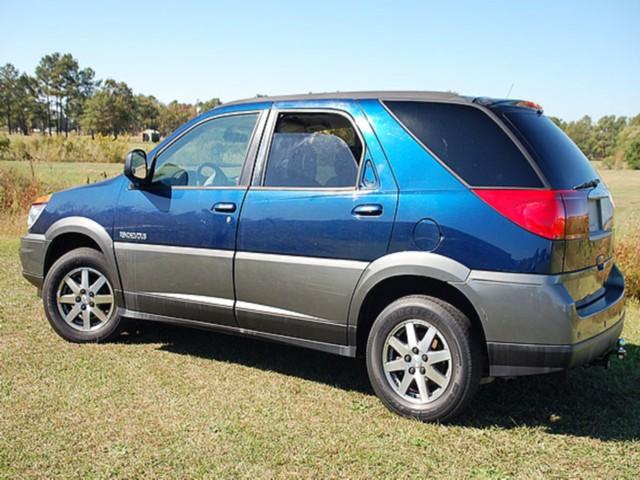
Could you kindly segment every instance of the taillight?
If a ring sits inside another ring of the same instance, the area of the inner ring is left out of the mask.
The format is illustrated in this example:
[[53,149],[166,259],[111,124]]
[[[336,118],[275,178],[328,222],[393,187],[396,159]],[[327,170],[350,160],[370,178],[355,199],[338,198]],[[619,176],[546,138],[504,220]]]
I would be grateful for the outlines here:
[[507,189],[473,189],[477,195],[501,214],[528,231],[548,239],[557,240],[584,238],[589,235],[588,198],[588,191],[559,190]]

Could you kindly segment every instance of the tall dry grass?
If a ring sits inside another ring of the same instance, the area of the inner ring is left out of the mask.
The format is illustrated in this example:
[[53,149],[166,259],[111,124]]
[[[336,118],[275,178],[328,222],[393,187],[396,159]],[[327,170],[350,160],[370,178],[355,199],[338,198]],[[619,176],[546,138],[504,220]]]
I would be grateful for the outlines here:
[[640,225],[635,225],[634,228],[629,229],[628,233],[617,240],[616,255],[616,261],[625,276],[625,286],[628,297],[634,297],[640,300]]
[[0,214],[5,215],[15,215],[21,213],[26,212],[29,207],[35,198],[43,193],[44,187],[36,177],[32,168],[30,176],[22,174],[14,168],[0,170]]
[[2,135],[0,139],[0,160],[51,162],[83,162],[116,163],[122,162],[126,154],[130,149],[130,143],[125,139],[115,139],[98,135],[93,139],[87,136],[71,136],[66,139],[62,136],[47,136],[33,135],[28,137],[18,136],[9,136]]

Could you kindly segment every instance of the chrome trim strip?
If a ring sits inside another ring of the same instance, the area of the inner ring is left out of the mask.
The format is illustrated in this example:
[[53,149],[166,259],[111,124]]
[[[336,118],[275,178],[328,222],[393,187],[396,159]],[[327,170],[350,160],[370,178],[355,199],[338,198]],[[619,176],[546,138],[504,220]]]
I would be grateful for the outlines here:
[[232,309],[234,305],[234,300],[223,298],[210,296],[174,293],[152,292],[136,292],[139,294],[152,296],[193,303],[198,303]]
[[232,259],[234,255],[234,250],[223,250],[194,247],[181,247],[168,245],[126,242],[114,242],[114,247],[116,250],[127,251],[141,251],[161,253],[216,257],[221,258],[227,258]]
[[22,240],[28,241],[39,242],[45,242],[46,238],[44,234],[27,233],[27,234],[22,237]]
[[371,262],[328,258],[275,254],[238,251],[236,255],[236,260],[250,260],[264,262],[293,263],[297,265],[317,266],[330,267],[363,271]]
[[327,320],[298,312],[288,310],[270,306],[248,302],[240,301],[236,301],[236,309],[244,311],[268,315],[288,317],[305,321],[336,325],[336,326],[343,327],[346,325],[328,321]]
[[225,325],[207,323],[199,321],[146,313],[127,309],[119,308],[119,313],[125,317],[143,320],[160,322],[192,327],[224,333],[258,338],[278,343],[282,343],[317,350],[349,357],[355,357],[356,353],[355,346],[351,346],[328,343],[266,332],[264,332]]

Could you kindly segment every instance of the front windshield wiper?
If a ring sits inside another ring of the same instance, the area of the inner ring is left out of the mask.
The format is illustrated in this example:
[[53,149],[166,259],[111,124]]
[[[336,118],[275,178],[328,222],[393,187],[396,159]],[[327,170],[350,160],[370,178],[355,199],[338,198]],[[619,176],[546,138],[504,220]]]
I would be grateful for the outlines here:
[[600,181],[600,179],[599,178],[595,178],[593,179],[577,185],[572,188],[575,190],[590,189],[595,188],[599,185]]

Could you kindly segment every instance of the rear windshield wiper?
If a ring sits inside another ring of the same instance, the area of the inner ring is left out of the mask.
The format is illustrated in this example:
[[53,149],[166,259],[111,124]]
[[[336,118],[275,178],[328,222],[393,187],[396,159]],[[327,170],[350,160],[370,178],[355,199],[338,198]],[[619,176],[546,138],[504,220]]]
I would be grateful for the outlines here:
[[572,188],[575,190],[590,189],[595,188],[599,185],[600,181],[600,179],[598,178],[594,178],[596,179],[593,179],[577,185]]

